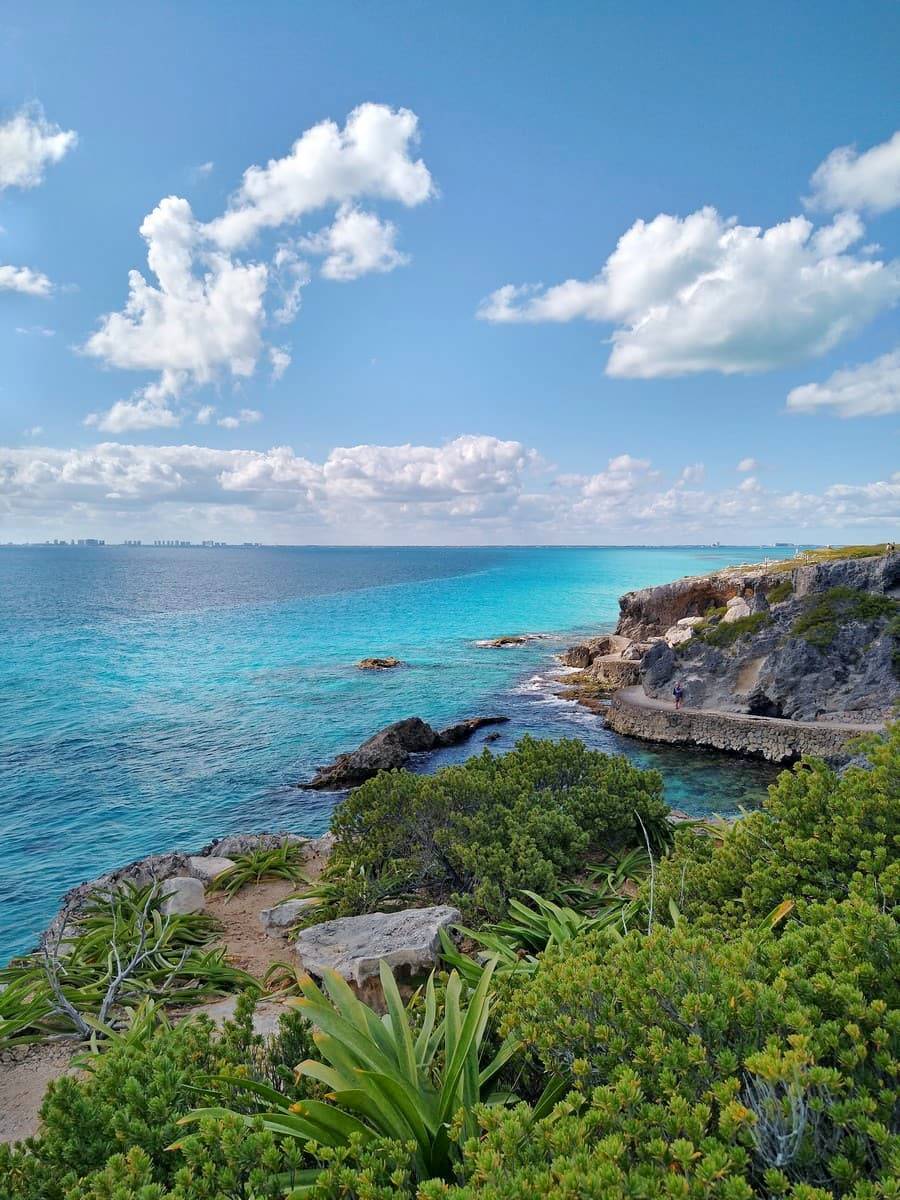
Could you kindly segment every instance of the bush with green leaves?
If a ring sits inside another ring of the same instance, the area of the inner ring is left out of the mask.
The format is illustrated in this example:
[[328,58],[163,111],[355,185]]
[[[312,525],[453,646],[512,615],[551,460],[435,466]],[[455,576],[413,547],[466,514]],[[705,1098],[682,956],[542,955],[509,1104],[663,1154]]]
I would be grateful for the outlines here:
[[[197,1017],[172,1025],[157,1007],[146,1021],[138,1017],[132,1030],[111,1038],[104,1053],[84,1056],[80,1075],[62,1077],[51,1084],[41,1108],[41,1134],[14,1147],[0,1145],[0,1200],[110,1200],[121,1187],[128,1198],[143,1196],[140,1187],[156,1187],[146,1193],[149,1200],[161,1196],[190,1200],[247,1195],[251,1176],[278,1160],[278,1171],[290,1170],[290,1162],[272,1137],[259,1128],[251,1140],[240,1117],[213,1135],[204,1129],[185,1139],[178,1121],[195,1107],[203,1093],[203,1080],[229,1071],[280,1090],[291,1102],[306,1094],[306,1088],[295,1081],[292,1069],[298,1059],[312,1050],[307,1023],[295,1012],[285,1015],[274,1038],[263,1038],[251,1028],[255,999],[248,993],[238,998],[235,1017],[220,1034],[207,1017]],[[223,1086],[217,1094],[222,1102],[240,1105],[242,1093]],[[283,1194],[283,1185],[270,1192],[255,1190],[258,1197]],[[180,1139],[179,1152],[168,1148]]]
[[794,623],[792,633],[820,649],[827,649],[835,639],[841,626],[853,621],[876,624],[883,624],[900,614],[900,602],[888,596],[838,585],[822,593],[813,593],[806,601],[804,610]]
[[[588,1105],[581,1129],[583,1172],[599,1170],[603,1158],[597,1147],[591,1106],[625,1087],[634,1091],[616,1126],[607,1124],[604,1135],[620,1139],[619,1170],[647,1171],[646,1146],[658,1140],[657,1185],[662,1190],[670,1162],[681,1160],[676,1141],[689,1140],[686,1177],[711,1153],[723,1166],[732,1150],[733,1195],[781,1195],[801,1185],[825,1189],[822,1195],[841,1195],[870,1181],[891,1179],[900,1161],[900,1143],[895,1128],[900,986],[890,964],[900,961],[900,938],[894,918],[856,896],[846,901],[807,906],[803,924],[789,920],[782,931],[764,923],[731,940],[681,923],[613,939],[601,934],[549,951],[507,1000],[503,1031],[523,1041],[547,1072],[566,1074]],[[472,1189],[472,1196],[531,1195],[511,1187],[519,1167],[514,1159],[499,1173],[509,1191]],[[622,1176],[610,1177],[610,1195],[630,1195]],[[541,1165],[558,1173],[562,1169],[545,1153]],[[692,1113],[693,1134],[680,1123]]]
[[638,769],[625,759],[588,750],[579,740],[541,741],[526,737],[508,754],[497,756],[487,753],[427,776],[401,771],[383,773],[359,787],[337,807],[331,824],[336,840],[325,878],[332,896],[320,904],[314,919],[368,910],[373,895],[382,906],[386,897],[375,885],[385,878],[395,892],[457,903],[467,912],[502,917],[509,897],[523,887],[551,895],[562,880],[576,874],[592,852],[607,853],[650,843],[658,849],[670,836],[659,773]]
[[787,578],[782,580],[769,589],[766,595],[767,602],[771,605],[780,603],[788,599],[793,593],[794,587],[791,579]]
[[866,752],[866,765],[849,765],[840,774],[821,760],[809,759],[780,774],[761,810],[746,816],[719,837],[702,837],[689,830],[677,833],[673,852],[661,861],[655,878],[657,911],[665,916],[672,901],[687,920],[704,925],[739,930],[746,921],[758,921],[785,899],[806,900],[844,899],[855,882],[876,904],[896,905],[900,888],[900,722],[895,721],[885,735],[859,743]]

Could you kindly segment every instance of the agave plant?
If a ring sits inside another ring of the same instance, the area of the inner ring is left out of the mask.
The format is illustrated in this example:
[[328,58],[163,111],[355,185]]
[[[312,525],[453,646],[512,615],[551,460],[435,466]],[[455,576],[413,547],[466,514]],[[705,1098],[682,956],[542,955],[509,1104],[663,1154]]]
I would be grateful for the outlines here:
[[562,905],[527,890],[521,893],[531,901],[531,907],[514,898],[509,901],[507,918],[478,931],[456,925],[456,930],[482,948],[476,959],[462,953],[445,930],[440,931],[443,957],[471,986],[475,985],[488,965],[503,975],[515,972],[532,973],[537,967],[537,956],[551,946],[563,944],[579,936],[602,929],[625,932],[639,907],[638,902],[619,896],[611,884],[608,892],[594,890],[591,894],[593,912],[585,911],[585,902],[580,909]]
[[259,991],[260,985],[252,976],[228,963],[223,949],[212,945],[221,925],[207,913],[164,914],[161,908],[165,885],[155,884],[142,888],[124,883],[113,892],[98,891],[90,897],[83,913],[74,920],[62,942],[0,968],[0,1048],[61,1035],[86,1037],[107,1034],[114,1014],[136,1005],[146,996],[163,1004],[195,1004],[224,992],[248,988]]
[[[363,1142],[383,1136],[415,1145],[414,1168],[419,1179],[451,1178],[454,1156],[449,1127],[452,1119],[461,1120],[464,1136],[476,1133],[474,1111],[476,1104],[503,1104],[511,1098],[508,1092],[490,1090],[490,1083],[515,1052],[518,1044],[508,1039],[486,1066],[481,1061],[490,1010],[492,966],[483,971],[476,987],[470,993],[455,970],[446,984],[442,1019],[438,1021],[438,1002],[432,975],[425,986],[421,1022],[416,1029],[409,1019],[413,1001],[405,1008],[390,968],[383,961],[379,973],[388,1011],[382,1017],[355,996],[348,984],[334,972],[326,972],[323,991],[307,976],[300,978],[301,997],[289,1001],[309,1018],[321,1060],[305,1060],[296,1069],[297,1077],[315,1080],[329,1088],[326,1100],[303,1099],[292,1104],[268,1085],[232,1076],[216,1076],[216,1080],[260,1099],[268,1108],[266,1112],[239,1115],[249,1123],[259,1119],[272,1132],[329,1146],[344,1146],[355,1136]],[[195,1110],[185,1121],[234,1115],[225,1107]],[[312,1169],[290,1196],[301,1198],[312,1191],[316,1172]]]
[[233,865],[215,877],[208,886],[212,890],[222,890],[229,899],[247,885],[257,883],[264,879],[283,878],[293,882],[305,881],[301,868],[304,858],[301,846],[295,843],[286,842],[279,846],[267,849],[258,848],[236,857]]

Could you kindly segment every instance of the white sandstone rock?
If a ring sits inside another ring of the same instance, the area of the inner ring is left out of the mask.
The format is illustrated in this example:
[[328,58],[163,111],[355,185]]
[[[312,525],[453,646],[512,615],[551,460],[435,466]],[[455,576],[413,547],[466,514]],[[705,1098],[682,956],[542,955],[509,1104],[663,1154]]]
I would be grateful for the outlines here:
[[259,915],[263,929],[267,932],[273,932],[285,929],[296,923],[305,911],[316,905],[317,901],[313,898],[297,898],[287,900],[273,907],[262,910]]
[[207,855],[190,856],[187,861],[187,868],[192,876],[204,882],[210,882],[218,876],[235,865],[234,860],[230,858]]
[[670,647],[674,647],[691,639],[693,635],[693,629],[690,627],[684,627],[679,624],[671,627],[667,630],[664,636],[664,640]]
[[461,917],[459,910],[449,906],[436,906],[393,913],[377,913],[338,919],[311,926],[300,933],[295,944],[300,965],[309,973],[321,977],[325,970],[333,969],[346,980],[359,986],[378,976],[380,963],[384,960],[395,972],[399,969],[414,973],[433,966],[438,958],[440,943],[439,930],[458,922]]
[[160,911],[164,916],[181,915],[202,911],[205,907],[205,889],[202,880],[187,876],[174,876],[164,881],[160,888],[164,897]]
[[690,616],[679,619],[676,623],[677,627],[694,628],[704,622],[704,618],[701,616]]
[[751,610],[748,604],[742,598],[736,597],[729,600],[727,610],[722,619],[722,623],[732,623],[747,616],[751,615]]

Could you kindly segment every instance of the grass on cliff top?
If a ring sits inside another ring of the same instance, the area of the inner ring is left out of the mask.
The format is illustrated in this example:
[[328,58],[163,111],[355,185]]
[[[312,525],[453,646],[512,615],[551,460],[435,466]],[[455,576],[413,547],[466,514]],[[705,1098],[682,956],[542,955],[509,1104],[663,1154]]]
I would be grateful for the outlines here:
[[[887,543],[867,545],[856,545],[840,547],[830,547],[804,551],[799,556],[780,560],[770,560],[766,569],[770,573],[789,572],[797,567],[847,559],[858,559],[882,556],[885,552]],[[737,564],[728,570],[761,568],[762,562]]]

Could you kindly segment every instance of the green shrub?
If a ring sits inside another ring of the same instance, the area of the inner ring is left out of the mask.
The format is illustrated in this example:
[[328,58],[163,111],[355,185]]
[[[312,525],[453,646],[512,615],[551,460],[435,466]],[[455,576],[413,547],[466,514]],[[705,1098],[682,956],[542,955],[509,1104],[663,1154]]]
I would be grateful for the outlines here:
[[803,611],[793,624],[792,633],[820,649],[827,649],[833,642],[841,626],[853,621],[866,622],[877,622],[900,616],[900,603],[890,597],[845,587],[834,587],[823,593],[813,595],[808,598]]
[[783,579],[769,590],[766,597],[768,603],[772,605],[780,603],[788,599],[793,593],[793,582],[789,579]]
[[750,614],[728,623],[720,620],[717,624],[707,625],[702,628],[699,635],[706,643],[722,649],[729,648],[742,636],[755,634],[768,625],[771,621],[769,614],[764,612]]
[[895,904],[900,886],[900,803],[900,722],[894,722],[885,736],[869,740],[867,752],[872,769],[852,765],[839,775],[821,760],[806,760],[779,775],[762,809],[743,818],[719,839],[698,836],[689,830],[676,833],[674,852],[660,863],[655,882],[657,913],[666,913],[671,901],[688,921],[737,929],[747,921],[759,921],[786,897],[799,901],[845,899],[854,883],[868,894]]
[[[167,1148],[183,1133],[177,1122],[197,1105],[202,1078],[230,1070],[282,1089],[288,1097],[299,1099],[306,1091],[295,1084],[292,1071],[297,1055],[309,1053],[312,1044],[305,1022],[295,1012],[283,1017],[277,1037],[266,1040],[252,1031],[253,1000],[247,995],[239,998],[235,1019],[219,1034],[207,1018],[195,1018],[172,1026],[162,1017],[142,1025],[138,1036],[113,1039],[106,1053],[88,1057],[83,1075],[62,1077],[51,1084],[41,1107],[42,1134],[15,1147],[0,1145],[0,1200],[108,1200],[121,1187],[127,1199],[144,1196],[134,1181],[159,1188],[179,1184],[173,1195],[187,1199],[237,1195],[256,1170],[272,1159],[276,1148],[270,1134],[246,1144],[244,1127],[239,1121],[243,1147],[221,1129],[215,1137],[203,1131],[192,1140],[182,1139],[182,1149],[175,1153]],[[216,1190],[191,1191],[186,1182],[200,1178],[215,1180]],[[229,1102],[236,1093],[222,1088],[220,1096]],[[150,1190],[148,1200],[170,1193]],[[279,1151],[279,1171],[288,1167]],[[256,1190],[258,1197],[281,1194]]]
[[[688,1181],[709,1153],[741,1184],[735,1196],[782,1194],[771,1183],[774,1169],[784,1176],[784,1194],[792,1184],[822,1187],[825,1195],[842,1194],[867,1180],[889,1179],[900,1152],[900,1142],[892,1131],[896,1090],[900,987],[891,966],[900,954],[900,937],[894,920],[869,901],[856,898],[807,907],[802,923],[789,921],[782,937],[763,924],[727,941],[716,931],[695,931],[685,924],[615,939],[597,935],[549,951],[507,1001],[503,1029],[526,1045],[546,1072],[563,1072],[589,1103],[572,1128],[571,1150],[585,1176],[604,1179],[604,1138],[614,1139],[619,1175],[607,1177],[611,1195],[668,1195],[665,1183],[679,1138],[691,1143],[682,1171]],[[509,1191],[474,1188],[458,1196],[532,1195],[512,1188],[510,1181],[528,1177],[529,1150],[494,1169]],[[558,1162],[559,1140],[553,1132],[536,1162],[547,1179],[564,1176],[577,1162]],[[702,1171],[683,1195],[704,1195]],[[487,1162],[484,1146],[469,1146],[475,1162]],[[629,1192],[630,1185],[643,1177],[645,1192]],[[597,1128],[598,1103],[607,1119]]]
[[295,843],[286,842],[279,846],[268,848],[258,848],[236,857],[232,866],[219,874],[208,885],[209,890],[223,890],[229,900],[245,886],[258,883],[265,879],[281,878],[296,882],[305,879],[300,867],[304,861],[304,854],[301,846]]
[[644,844],[644,830],[657,847],[670,838],[660,774],[635,768],[626,759],[589,751],[579,740],[539,741],[526,737],[509,754],[494,757],[490,752],[427,776],[402,771],[383,773],[361,786],[339,805],[331,822],[336,841],[325,879],[331,895],[321,903],[315,917],[367,910],[372,895],[382,902],[377,883],[386,878],[394,890],[459,903],[467,912],[502,917],[508,897],[524,887],[552,895],[561,880],[574,874],[590,850],[609,852]]

